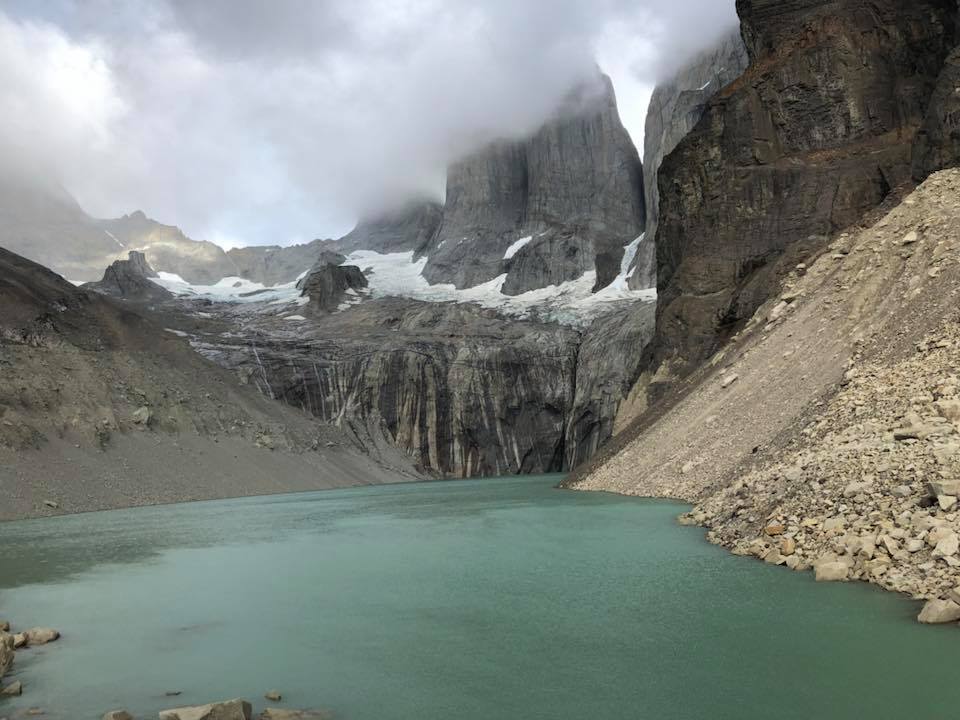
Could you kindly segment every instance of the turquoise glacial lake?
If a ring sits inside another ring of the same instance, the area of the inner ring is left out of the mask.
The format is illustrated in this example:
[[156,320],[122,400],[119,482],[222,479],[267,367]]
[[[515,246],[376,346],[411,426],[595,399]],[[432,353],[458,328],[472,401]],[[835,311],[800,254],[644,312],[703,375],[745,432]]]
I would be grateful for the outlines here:
[[0,716],[14,718],[28,707],[43,707],[47,718],[94,720],[110,709],[126,708],[139,718],[153,718],[163,708],[245,696],[260,711],[266,690],[281,690],[285,707],[330,709],[341,720],[592,720],[944,718],[960,714],[960,629],[915,625],[917,603],[864,585],[817,585],[810,576],[736,557],[706,543],[700,529],[679,527],[674,518],[686,508],[672,503],[555,490],[556,477],[529,477],[369,488],[147,508],[0,524],[0,615],[19,627],[52,626],[64,633],[60,642],[18,653],[13,679],[24,682],[24,696],[0,701]]

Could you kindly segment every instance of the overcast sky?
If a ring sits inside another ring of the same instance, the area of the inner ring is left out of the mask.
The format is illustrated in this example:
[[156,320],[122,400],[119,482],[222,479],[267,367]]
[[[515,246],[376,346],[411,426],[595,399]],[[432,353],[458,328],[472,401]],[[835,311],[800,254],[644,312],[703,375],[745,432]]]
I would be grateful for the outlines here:
[[94,216],[109,217],[140,209],[156,219],[181,226],[190,236],[227,245],[299,242],[343,234],[359,216],[417,194],[442,195],[445,164],[495,137],[528,134],[546,117],[566,91],[598,63],[614,79],[625,124],[640,146],[646,105],[654,82],[735,25],[734,0],[0,0],[0,168],[58,179]]

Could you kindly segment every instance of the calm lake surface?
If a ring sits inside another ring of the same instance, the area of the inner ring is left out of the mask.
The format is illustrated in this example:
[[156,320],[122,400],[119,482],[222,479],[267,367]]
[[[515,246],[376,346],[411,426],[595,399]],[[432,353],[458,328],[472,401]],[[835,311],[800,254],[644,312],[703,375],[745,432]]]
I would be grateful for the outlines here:
[[93,720],[109,709],[124,707],[143,719],[163,708],[245,696],[260,711],[263,693],[276,687],[285,695],[283,706],[329,708],[342,720],[446,720],[788,718],[954,718],[960,707],[960,630],[914,625],[917,604],[863,585],[816,585],[809,576],[735,557],[704,542],[702,530],[676,526],[677,504],[555,490],[556,476],[383,487],[109,512],[0,525],[0,614],[18,626],[43,625],[61,629],[62,641],[18,654],[14,678],[24,681],[24,697],[0,702],[0,718],[37,705],[55,719]]

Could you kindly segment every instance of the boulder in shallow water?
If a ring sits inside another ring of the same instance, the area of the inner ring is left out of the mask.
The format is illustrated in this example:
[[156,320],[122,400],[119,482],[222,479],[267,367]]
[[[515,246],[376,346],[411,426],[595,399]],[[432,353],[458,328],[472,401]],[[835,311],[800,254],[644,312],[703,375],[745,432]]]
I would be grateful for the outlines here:
[[935,599],[927,602],[924,606],[917,618],[919,622],[927,624],[940,624],[960,621],[960,605],[948,599]]
[[250,703],[240,698],[227,701],[199,706],[176,708],[159,712],[159,720],[251,720],[252,708]]
[[282,699],[282,694],[277,690],[271,690],[264,694],[264,698],[272,702],[280,702]]
[[102,720],[134,720],[132,716],[127,711],[123,710],[115,710],[106,713],[103,715]]
[[14,649],[18,649],[27,646],[28,642],[27,635],[24,633],[17,633],[13,635],[13,645]]
[[333,720],[333,713],[321,710],[301,710],[270,708],[266,708],[259,716],[259,720]]
[[34,628],[26,630],[23,634],[26,636],[27,645],[41,645],[55,641],[60,638],[60,633],[56,630],[49,628]]
[[21,696],[23,687],[21,681],[17,681],[0,689],[0,695],[5,696]]

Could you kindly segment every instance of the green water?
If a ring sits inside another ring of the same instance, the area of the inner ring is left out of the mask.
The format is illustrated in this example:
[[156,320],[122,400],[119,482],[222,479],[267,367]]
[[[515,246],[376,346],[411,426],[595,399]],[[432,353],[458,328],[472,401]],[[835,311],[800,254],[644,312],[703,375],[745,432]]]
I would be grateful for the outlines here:
[[240,696],[256,701],[270,688],[282,690],[286,706],[332,708],[342,720],[606,719],[927,718],[956,717],[960,706],[960,630],[914,625],[916,604],[862,585],[816,585],[809,577],[730,555],[704,542],[701,530],[676,526],[680,505],[554,490],[555,477],[373,488],[132,510],[0,525],[0,615],[23,625],[50,625],[64,632],[60,642],[17,655],[16,676],[26,685],[23,698],[0,702],[0,717],[37,705],[55,719],[93,720],[110,708],[125,707],[140,717],[153,717],[160,708]]

